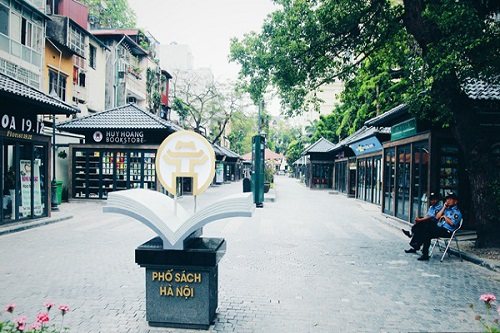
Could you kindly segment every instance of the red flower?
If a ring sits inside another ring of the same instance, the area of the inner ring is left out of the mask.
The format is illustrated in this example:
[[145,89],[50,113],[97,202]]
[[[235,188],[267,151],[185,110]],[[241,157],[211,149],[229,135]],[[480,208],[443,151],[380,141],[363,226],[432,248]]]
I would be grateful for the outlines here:
[[47,302],[44,302],[43,306],[48,310],[46,311],[50,311],[51,309],[55,304],[49,301],[45,301]]
[[65,316],[63,315],[67,314],[65,313],[70,311],[70,309],[68,305],[63,304],[59,306],[59,310],[60,310],[62,315]]
[[496,301],[496,299],[495,295],[491,294],[484,294],[480,296],[480,300],[488,304],[490,304],[492,302]]
[[16,325],[16,329],[19,331],[24,331],[26,327],[26,319],[28,319],[24,316],[20,316],[22,317],[19,317],[14,321]]
[[13,312],[16,306],[16,304],[12,303],[10,304],[9,304],[5,307],[5,311],[10,313],[14,313]]
[[37,322],[42,323],[42,324],[48,322],[49,322],[50,319],[48,313],[44,312],[42,312],[37,315]]

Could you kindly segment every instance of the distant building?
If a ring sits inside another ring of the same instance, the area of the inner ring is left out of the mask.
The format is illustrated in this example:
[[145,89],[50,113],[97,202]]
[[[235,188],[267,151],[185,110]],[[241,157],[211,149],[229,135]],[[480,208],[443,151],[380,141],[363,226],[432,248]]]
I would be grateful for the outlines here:
[[164,44],[159,46],[160,51],[159,54],[160,64],[162,68],[166,69],[170,72],[179,71],[190,71],[194,69],[193,62],[193,55],[189,46],[185,44],[179,44],[174,42],[170,44]]

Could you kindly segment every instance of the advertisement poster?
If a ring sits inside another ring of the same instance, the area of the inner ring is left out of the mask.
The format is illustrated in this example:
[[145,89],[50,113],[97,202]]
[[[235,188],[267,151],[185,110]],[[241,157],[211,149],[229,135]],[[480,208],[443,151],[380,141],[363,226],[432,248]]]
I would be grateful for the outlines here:
[[[19,211],[20,217],[27,217],[31,215],[31,160],[20,160],[21,182],[21,205]],[[34,170],[33,169],[34,199],[34,216],[40,216],[43,214],[43,210],[41,196],[40,173],[40,164],[41,164],[39,159],[35,159],[33,164]]]
[[217,163],[216,166],[216,183],[218,184],[222,184],[224,181],[224,165],[221,163]]

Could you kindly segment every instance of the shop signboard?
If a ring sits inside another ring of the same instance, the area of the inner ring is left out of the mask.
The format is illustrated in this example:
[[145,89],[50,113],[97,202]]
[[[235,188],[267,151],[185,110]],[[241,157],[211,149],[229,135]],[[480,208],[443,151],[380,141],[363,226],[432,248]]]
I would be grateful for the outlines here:
[[34,134],[38,134],[42,133],[43,129],[43,122],[38,121],[37,115],[26,115],[12,114],[0,112],[0,123],[1,129],[9,131],[28,133]]
[[126,144],[145,144],[150,142],[151,138],[142,130],[97,130],[88,135],[87,136],[86,141],[88,142],[102,144],[117,144],[121,145]]
[[352,149],[356,156],[362,155],[382,150],[382,146],[378,139],[377,138],[373,136],[363,140],[350,145],[348,146]]
[[33,170],[31,168],[31,160],[20,160],[21,188],[21,201],[20,212],[19,212],[22,217],[27,217],[31,215],[31,173],[33,172],[33,177],[34,213],[35,216],[41,216],[43,213],[43,209],[41,197],[40,176],[40,164],[41,164],[39,159],[35,159],[33,163]]
[[394,141],[409,137],[417,134],[417,123],[415,118],[412,118],[408,120],[395,125],[391,127],[391,141]]

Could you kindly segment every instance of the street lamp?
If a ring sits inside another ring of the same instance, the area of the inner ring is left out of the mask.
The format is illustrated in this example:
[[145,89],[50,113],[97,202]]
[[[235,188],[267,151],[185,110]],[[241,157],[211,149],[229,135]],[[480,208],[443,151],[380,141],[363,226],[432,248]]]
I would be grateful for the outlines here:
[[[51,193],[51,211],[58,211],[59,209],[57,201],[56,191],[57,187],[56,180],[56,138],[55,131],[56,121],[55,112],[52,115],[52,170]],[[50,96],[56,99],[60,99],[53,86],[51,93],[50,91]]]

